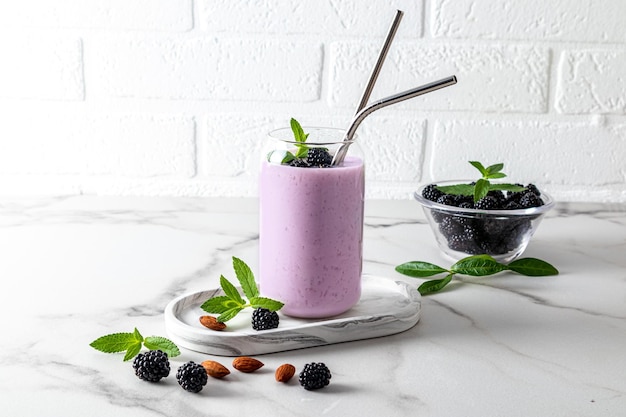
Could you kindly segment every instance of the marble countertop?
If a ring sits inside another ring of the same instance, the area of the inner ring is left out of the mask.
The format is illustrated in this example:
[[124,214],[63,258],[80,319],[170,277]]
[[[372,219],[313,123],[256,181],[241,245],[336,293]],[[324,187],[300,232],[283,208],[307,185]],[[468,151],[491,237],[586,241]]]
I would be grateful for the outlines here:
[[[200,394],[184,392],[174,378],[175,369],[186,361],[217,360],[229,366],[232,359],[185,350],[173,360],[171,376],[156,384],[140,381],[119,354],[104,354],[89,347],[90,341],[108,333],[132,331],[135,327],[144,335],[166,336],[163,309],[172,299],[186,293],[216,288],[221,274],[232,275],[231,256],[240,257],[255,270],[258,264],[257,201],[250,199],[124,198],[80,197],[0,200],[1,347],[0,352],[0,408],[5,416],[242,416],[494,416],[625,416],[626,412],[626,207],[614,205],[561,204],[544,220],[524,256],[540,257],[558,267],[559,276],[530,278],[507,273],[455,283],[444,292],[423,298],[420,322],[409,330],[391,336],[258,356],[266,365],[254,374],[232,373],[223,380],[211,379]],[[414,259],[449,265],[439,252],[419,207],[411,201],[367,201],[366,211],[364,272],[406,282],[415,287],[422,281],[401,276],[393,270],[396,265]],[[305,391],[294,378],[288,385],[275,383],[273,372],[280,364],[289,362],[299,368],[309,362],[325,362],[333,373],[331,384],[321,391]]]

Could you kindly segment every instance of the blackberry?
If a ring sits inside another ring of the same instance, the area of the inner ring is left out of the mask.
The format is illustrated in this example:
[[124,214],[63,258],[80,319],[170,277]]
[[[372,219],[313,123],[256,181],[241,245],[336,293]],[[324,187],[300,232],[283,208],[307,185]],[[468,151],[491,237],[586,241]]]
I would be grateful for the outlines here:
[[454,196],[449,194],[442,194],[436,201],[437,203],[446,205],[451,206],[455,205],[454,204]]
[[437,189],[435,184],[429,184],[424,188],[422,192],[422,196],[428,200],[436,202],[438,198],[442,196],[443,192],[438,189]]
[[265,330],[277,328],[279,324],[279,317],[277,312],[273,311],[263,308],[255,308],[252,314],[252,328],[257,331],[261,330]]
[[513,200],[506,202],[503,208],[506,210],[513,210],[522,208],[522,206],[516,201]]
[[289,166],[295,167],[299,167],[306,168],[311,166],[306,160],[298,158],[296,158],[289,162]]
[[499,207],[498,200],[497,202],[496,198],[490,196],[486,196],[475,203],[475,207],[476,209],[487,210],[491,210],[498,209]]
[[178,368],[176,375],[177,381],[184,390],[194,393],[200,392],[207,383],[208,377],[206,370],[203,366],[192,361],[189,361]]
[[302,387],[307,390],[314,390],[323,388],[329,384],[331,377],[330,371],[324,363],[317,363],[313,362],[305,365],[299,376],[299,381]]
[[332,161],[332,157],[329,153],[327,149],[323,148],[309,148],[307,152],[307,161],[311,166],[320,167],[330,167]]
[[453,199],[454,203],[454,206],[460,207],[462,206],[466,206],[467,204],[471,204],[473,209],[473,200],[472,196],[462,195],[454,195]]
[[439,223],[439,229],[445,237],[459,233],[462,229],[462,226],[456,220],[454,216],[446,215]]
[[537,196],[540,197],[541,195],[541,193],[538,188],[533,184],[531,183],[526,186],[527,190],[527,191],[531,192]]
[[523,208],[529,208],[542,206],[544,204],[541,198],[536,195],[535,193],[528,191],[523,195],[519,201],[520,206]]
[[144,354],[140,353],[135,358],[132,365],[135,371],[136,376],[143,380],[151,382],[158,382],[159,380],[168,376],[170,371],[170,366],[167,354],[159,350],[151,350]]

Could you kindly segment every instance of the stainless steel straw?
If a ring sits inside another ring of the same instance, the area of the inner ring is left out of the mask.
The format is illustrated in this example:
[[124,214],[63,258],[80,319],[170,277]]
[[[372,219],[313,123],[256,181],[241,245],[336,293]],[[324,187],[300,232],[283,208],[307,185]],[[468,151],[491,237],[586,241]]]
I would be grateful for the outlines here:
[[404,12],[398,9],[388,32],[386,39],[380,52],[376,63],[374,67],[355,113],[356,114],[366,106],[369,100],[370,96],[380,72],[398,28],[404,13]]
[[384,107],[394,104],[437,90],[458,83],[455,75],[449,77],[387,97],[379,100],[367,106],[357,113],[353,119],[344,137],[344,142],[337,151],[332,161],[331,165],[336,165],[341,163],[344,159],[356,131],[361,122],[371,113]]

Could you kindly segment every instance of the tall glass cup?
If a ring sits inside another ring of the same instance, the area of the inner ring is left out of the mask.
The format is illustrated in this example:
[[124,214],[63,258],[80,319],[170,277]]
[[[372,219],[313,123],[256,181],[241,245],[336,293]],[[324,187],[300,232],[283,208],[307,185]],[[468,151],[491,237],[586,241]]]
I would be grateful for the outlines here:
[[281,312],[294,317],[311,318],[331,317],[347,311],[359,301],[361,290],[363,235],[364,186],[364,164],[362,154],[357,144],[351,144],[349,153],[341,165],[330,167],[318,167],[312,149],[321,148],[327,150],[332,157],[342,143],[345,131],[340,129],[304,127],[304,131],[309,134],[304,147],[294,139],[291,128],[278,129],[269,133],[262,154],[260,177],[260,289],[263,295],[286,303]]

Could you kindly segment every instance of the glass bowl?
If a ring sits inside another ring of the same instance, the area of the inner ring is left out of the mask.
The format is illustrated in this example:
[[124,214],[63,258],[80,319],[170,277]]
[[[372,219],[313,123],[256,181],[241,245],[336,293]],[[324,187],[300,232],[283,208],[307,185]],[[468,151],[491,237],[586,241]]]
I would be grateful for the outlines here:
[[[437,241],[439,247],[445,255],[455,261],[471,255],[488,254],[500,262],[507,263],[517,258],[523,253],[545,214],[554,207],[555,201],[547,194],[541,191],[542,206],[523,209],[503,210],[486,210],[470,208],[463,208],[436,203],[423,197],[422,192],[430,183],[421,187],[414,193],[414,197],[421,205]],[[432,183],[440,186],[472,182],[460,180],[461,181],[443,181]]]

